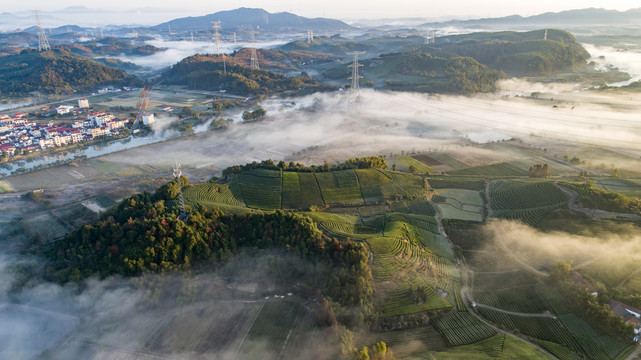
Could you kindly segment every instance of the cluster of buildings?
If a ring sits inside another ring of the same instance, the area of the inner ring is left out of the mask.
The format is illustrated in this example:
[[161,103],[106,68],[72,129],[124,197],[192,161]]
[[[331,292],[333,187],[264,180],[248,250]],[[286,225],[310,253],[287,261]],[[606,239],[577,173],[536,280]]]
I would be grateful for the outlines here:
[[[130,120],[117,118],[112,114],[98,111],[88,113],[86,119],[76,118],[67,123],[63,123],[54,125],[52,121],[46,123],[30,120],[25,112],[21,112],[11,115],[0,115],[0,154],[5,154],[11,156],[39,151],[87,141],[92,141],[101,136],[109,136],[118,134]],[[54,109],[58,114],[67,114],[76,108],[68,106],[59,106]],[[84,99],[79,99],[79,109],[89,108],[88,101]]]

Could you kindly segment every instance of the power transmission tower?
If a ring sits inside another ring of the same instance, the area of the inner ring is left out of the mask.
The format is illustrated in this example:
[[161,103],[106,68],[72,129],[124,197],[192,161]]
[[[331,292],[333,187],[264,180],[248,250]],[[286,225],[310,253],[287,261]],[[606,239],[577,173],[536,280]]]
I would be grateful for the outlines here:
[[364,77],[359,74],[359,67],[364,66],[358,62],[358,55],[366,53],[362,51],[355,51],[347,54],[353,55],[353,63],[348,66],[352,68],[352,74],[350,78],[348,78],[352,80],[352,85],[349,93],[348,102],[348,110],[355,110],[359,107],[360,103],[360,79]]
[[39,10],[33,10],[34,14],[35,15],[37,24],[38,32],[39,51],[43,51],[50,50],[50,46],[45,32],[43,28],[42,27],[41,23]]
[[212,22],[214,30],[214,40],[216,48],[216,55],[220,56],[222,55],[224,70],[224,75],[226,75],[226,61],[225,54],[221,52],[220,47],[221,40],[220,39],[220,35],[219,31],[221,27],[221,22],[219,21],[216,21]]
[[177,181],[177,182],[179,189],[179,193],[180,213],[178,219],[182,221],[186,221],[189,217],[189,214],[186,213],[185,207],[182,190],[181,179],[182,173],[180,163],[176,162],[173,168],[173,175]]
[[254,32],[252,29],[251,34],[251,41],[252,45],[251,50],[250,69],[260,69],[259,64],[255,43],[256,41],[254,36]]
[[149,93],[151,89],[151,85],[145,85],[142,91],[137,107],[138,112],[131,129],[132,136],[137,127],[142,120],[144,114],[148,106],[149,100]]

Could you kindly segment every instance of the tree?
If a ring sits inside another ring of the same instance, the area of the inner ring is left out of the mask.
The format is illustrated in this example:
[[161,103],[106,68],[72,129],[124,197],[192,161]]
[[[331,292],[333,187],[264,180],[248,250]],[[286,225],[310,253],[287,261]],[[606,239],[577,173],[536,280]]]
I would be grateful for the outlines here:
[[414,173],[418,172],[418,168],[417,170],[416,166],[412,165],[409,166],[409,171],[410,173]]

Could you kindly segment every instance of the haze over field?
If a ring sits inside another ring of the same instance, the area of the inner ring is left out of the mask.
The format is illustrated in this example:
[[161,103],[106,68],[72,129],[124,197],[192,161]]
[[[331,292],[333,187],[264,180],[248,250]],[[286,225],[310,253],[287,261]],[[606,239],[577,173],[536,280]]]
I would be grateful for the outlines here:
[[[403,354],[442,359],[460,349],[463,358],[496,353],[505,358],[523,358],[503,350],[512,342],[543,357],[613,359],[631,348],[628,339],[598,326],[616,323],[593,319],[566,303],[568,294],[551,277],[555,260],[567,260],[606,295],[586,299],[585,304],[623,296],[629,282],[638,287],[641,212],[641,43],[634,34],[609,43],[607,28],[581,30],[580,46],[570,31],[551,41],[545,26],[526,39],[519,38],[522,28],[515,29],[514,41],[480,37],[466,41],[479,45],[478,58],[489,62],[483,44],[528,48],[504,59],[525,59],[537,67],[572,46],[580,55],[534,75],[493,69],[492,78],[480,59],[461,64],[447,62],[468,55],[422,43],[428,20],[537,13],[604,4],[600,1],[517,3],[460,1],[439,5],[422,2],[270,2],[268,11],[288,10],[311,17],[369,18],[359,26],[384,18],[389,19],[339,36],[317,34],[317,43],[290,29],[259,33],[256,48],[273,49],[272,67],[262,66],[260,71],[205,55],[184,62],[173,78],[166,76],[172,66],[193,55],[216,53],[208,28],[192,42],[186,34],[148,28],[149,36],[117,28],[120,44],[67,44],[88,56],[114,58],[146,68],[140,83],[152,83],[148,112],[156,112],[155,124],[113,141],[91,134],[103,143],[53,150],[49,163],[65,158],[70,163],[9,175],[14,168],[35,168],[37,161],[3,154],[0,187],[0,359],[256,359],[334,359],[339,352],[347,359],[363,348],[391,338]],[[131,3],[87,1],[83,6],[106,9],[102,24],[158,24],[167,20],[221,10],[218,2],[186,1],[181,11],[131,10]],[[69,90],[68,99],[53,93],[51,106],[88,96],[94,108],[135,117],[139,90],[126,90],[102,94]],[[28,7],[41,7],[48,24],[65,24],[72,19],[95,25],[96,10],[81,8],[53,11],[69,3],[35,0]],[[350,49],[367,49],[358,104],[348,111]],[[28,112],[51,131],[50,120],[63,127],[76,116],[63,116],[34,104]],[[438,36],[492,30],[494,25],[460,24],[438,27]],[[491,89],[440,91],[443,82],[473,83],[487,75]],[[25,4],[8,4],[0,19],[27,24]],[[225,55],[253,45],[244,36],[232,44],[230,31],[220,49]],[[419,84],[438,70],[431,88],[412,88],[426,93],[398,91],[391,84]],[[638,5],[630,0],[613,0],[607,7],[623,11]],[[171,179],[178,161],[192,186]],[[0,104],[0,111],[26,105],[31,89],[18,103]],[[487,288],[475,288],[476,277],[497,280]],[[256,1],[241,1],[228,6],[263,6]],[[19,59],[30,52],[6,47]],[[176,4],[159,0],[152,6],[169,8]],[[296,40],[291,53],[278,47]],[[500,339],[500,346],[481,343],[488,339]],[[386,41],[402,50],[391,55]],[[525,283],[506,288],[503,280]],[[494,319],[478,309],[502,314]],[[266,115],[250,119],[259,107]],[[356,272],[358,281],[341,282]],[[246,224],[247,234],[232,225]],[[28,68],[18,61],[11,69]],[[391,17],[412,16],[407,22]]]

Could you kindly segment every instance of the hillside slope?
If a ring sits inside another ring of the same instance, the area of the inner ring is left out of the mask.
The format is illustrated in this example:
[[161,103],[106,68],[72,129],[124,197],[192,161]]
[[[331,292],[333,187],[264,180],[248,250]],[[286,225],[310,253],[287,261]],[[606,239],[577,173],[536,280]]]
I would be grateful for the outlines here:
[[134,85],[139,84],[140,80],[121,71],[71,53],[65,48],[57,47],[51,50],[42,52],[30,51],[24,51],[20,54],[0,57],[0,96],[23,96],[35,91],[57,94],[68,93],[82,89],[88,90],[101,85]]

